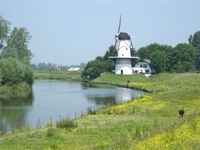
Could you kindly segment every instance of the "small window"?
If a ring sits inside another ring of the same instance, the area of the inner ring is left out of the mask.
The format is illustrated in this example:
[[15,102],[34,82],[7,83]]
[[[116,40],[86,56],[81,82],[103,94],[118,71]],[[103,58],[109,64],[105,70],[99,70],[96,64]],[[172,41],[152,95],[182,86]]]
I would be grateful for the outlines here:
[[140,68],[142,68],[142,64],[140,64]]
[[147,64],[143,64],[143,68],[147,68]]

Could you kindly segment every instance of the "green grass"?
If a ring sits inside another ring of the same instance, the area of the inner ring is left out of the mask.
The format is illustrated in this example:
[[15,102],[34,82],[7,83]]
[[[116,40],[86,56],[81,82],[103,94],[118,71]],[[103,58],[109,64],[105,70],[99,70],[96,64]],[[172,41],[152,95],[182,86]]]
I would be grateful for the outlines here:
[[[105,83],[133,88],[143,89],[152,93],[135,100],[126,103],[108,107],[86,115],[80,118],[69,121],[63,120],[64,128],[56,127],[56,125],[35,129],[24,129],[21,131],[16,131],[13,133],[4,135],[0,137],[0,149],[49,149],[97,150],[102,149],[106,150],[111,149],[125,150],[130,149],[158,149],[156,150],[165,149],[181,149],[200,149],[200,92],[199,88],[200,74],[169,74],[165,73],[154,76],[150,78],[146,78],[141,75],[126,76],[109,74],[111,75],[103,75],[92,82]],[[183,108],[185,109],[185,114],[183,118],[178,115],[178,110]],[[128,79],[131,83],[126,83]]]
[[33,74],[35,79],[53,79],[60,80],[75,81],[82,81],[81,74],[81,72],[76,72],[60,71],[34,71]]

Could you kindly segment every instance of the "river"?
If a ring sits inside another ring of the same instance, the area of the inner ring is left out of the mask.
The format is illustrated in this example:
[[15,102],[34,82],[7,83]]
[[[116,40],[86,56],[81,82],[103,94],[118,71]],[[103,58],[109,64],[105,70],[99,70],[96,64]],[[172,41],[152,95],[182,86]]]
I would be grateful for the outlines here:
[[4,133],[12,131],[14,129],[18,129],[24,126],[28,126],[34,128],[38,126],[43,126],[47,125],[50,120],[54,123],[59,120],[65,118],[73,119],[81,116],[81,114],[85,114],[88,108],[95,109],[95,110],[110,105],[122,103],[139,97],[145,94],[144,92],[121,87],[117,87],[106,85],[95,85],[87,83],[74,82],[70,82],[55,80],[35,80],[33,87],[33,93],[29,97],[25,98],[15,99],[11,99],[7,101],[0,100],[0,132]]

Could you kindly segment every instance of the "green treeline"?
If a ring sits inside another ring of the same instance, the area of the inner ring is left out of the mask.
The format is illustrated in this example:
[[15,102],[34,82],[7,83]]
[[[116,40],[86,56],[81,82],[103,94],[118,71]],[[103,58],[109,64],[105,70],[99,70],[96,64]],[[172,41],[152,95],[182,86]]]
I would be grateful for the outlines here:
[[[150,59],[151,63],[150,64],[151,68],[154,70],[156,74],[163,72],[173,72],[182,73],[190,71],[199,71],[200,69],[200,31],[198,31],[193,34],[195,35],[190,35],[188,39],[189,43],[180,43],[173,47],[169,45],[161,45],[157,43],[153,43],[144,47],[142,47],[137,50],[132,49],[131,51],[131,55],[133,56],[137,56],[141,59]],[[101,73],[106,72],[111,72],[115,67],[115,62],[112,60],[108,59],[108,56],[116,56],[117,52],[112,45],[106,52],[104,56],[100,56],[96,57],[96,59],[87,63],[85,69],[82,74],[82,78],[86,79],[87,78],[93,79],[101,75]],[[136,59],[132,61],[132,65],[133,67],[138,60],[137,61]]]
[[32,54],[30,50],[28,48],[28,44],[31,37],[28,32],[26,28],[17,28],[15,27],[11,32],[10,27],[10,22],[9,22],[2,17],[0,15],[0,94],[0,98],[4,98],[17,95],[23,91],[23,94],[19,94],[22,95],[20,96],[29,94],[31,90],[31,86],[33,83],[33,75],[30,63],[31,57],[32,59]]
[[84,69],[85,65],[85,63],[81,63],[80,65],[69,65],[71,66],[65,65],[59,65],[50,63],[46,63],[42,62],[44,63],[32,64],[31,65],[31,66],[33,70],[48,71],[56,70],[57,69],[61,70],[65,70],[65,71],[71,68],[79,68]]

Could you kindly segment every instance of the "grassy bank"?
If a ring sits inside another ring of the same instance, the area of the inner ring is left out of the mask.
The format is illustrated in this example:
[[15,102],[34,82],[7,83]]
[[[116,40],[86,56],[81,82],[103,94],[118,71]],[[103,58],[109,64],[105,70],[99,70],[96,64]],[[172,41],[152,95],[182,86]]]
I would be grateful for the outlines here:
[[37,79],[53,79],[60,80],[75,81],[79,81],[83,80],[81,78],[81,72],[75,72],[59,71],[34,71],[33,74],[34,74],[34,78]]
[[[96,111],[90,111],[89,114],[77,119],[66,122],[62,122],[62,126],[48,126],[43,128],[33,129],[26,128],[21,131],[19,131],[0,137],[0,149],[73,149],[77,150],[114,149],[137,149],[159,149],[179,150],[186,149],[200,149],[200,111],[199,107],[200,103],[200,85],[198,84],[200,80],[200,74],[161,74],[148,78],[140,75],[126,76],[109,74],[111,75],[103,75],[92,82],[104,83],[146,90],[151,92],[151,93],[139,99],[126,103],[110,107]],[[185,112],[184,118],[179,116],[178,111],[184,108]]]

